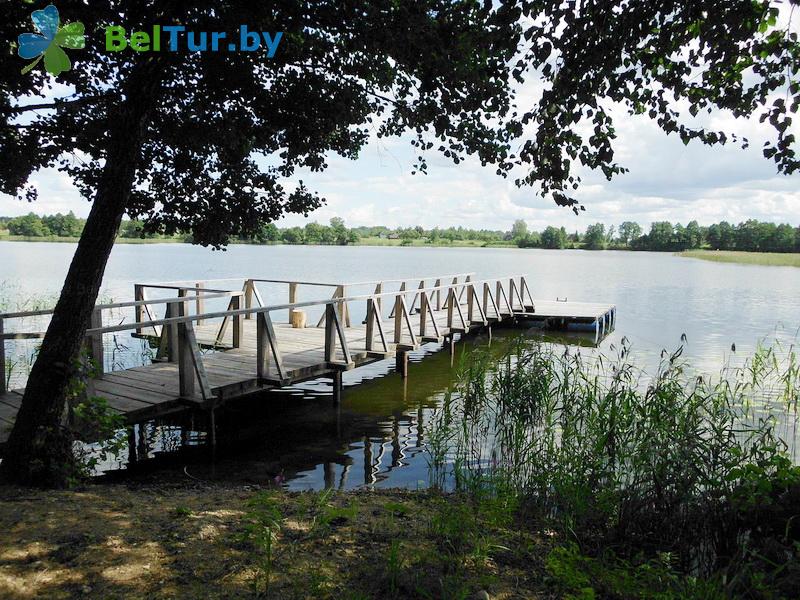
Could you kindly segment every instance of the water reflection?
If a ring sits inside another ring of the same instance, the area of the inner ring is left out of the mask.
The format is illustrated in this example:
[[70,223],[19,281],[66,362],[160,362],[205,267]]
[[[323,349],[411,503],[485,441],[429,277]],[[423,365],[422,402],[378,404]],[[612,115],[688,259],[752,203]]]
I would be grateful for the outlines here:
[[344,374],[345,392],[341,406],[333,406],[330,382],[318,379],[296,387],[271,391],[228,404],[216,412],[217,443],[215,460],[209,460],[208,417],[201,413],[188,413],[164,422],[142,424],[133,429],[127,459],[116,463],[100,465],[102,470],[126,469],[127,477],[185,477],[257,485],[283,484],[290,489],[378,487],[418,487],[427,485],[428,467],[424,450],[425,426],[452,380],[456,362],[468,346],[488,344],[487,337],[479,337],[464,343],[457,343],[454,356],[437,344],[429,344],[409,356],[412,363],[409,378],[404,380],[394,373],[394,360],[387,360]]

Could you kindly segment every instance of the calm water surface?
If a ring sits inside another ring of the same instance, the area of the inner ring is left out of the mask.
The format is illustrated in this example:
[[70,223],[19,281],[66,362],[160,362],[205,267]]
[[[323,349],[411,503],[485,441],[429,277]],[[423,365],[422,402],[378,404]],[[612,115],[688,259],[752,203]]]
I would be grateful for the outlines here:
[[[800,326],[800,269],[716,263],[678,257],[667,253],[602,252],[464,248],[233,246],[223,253],[182,244],[116,245],[103,282],[103,297],[119,301],[133,298],[133,283],[244,277],[349,282],[474,272],[478,278],[526,274],[534,298],[615,303],[618,308],[617,330],[603,342],[601,349],[609,354],[624,336],[630,341],[637,363],[649,371],[657,364],[662,349],[675,350],[686,333],[685,357],[697,368],[710,372],[751,352],[762,338],[792,343]],[[386,361],[345,374],[346,395],[340,410],[332,407],[328,382],[311,382],[290,390],[264,394],[244,403],[233,403],[218,419],[221,444],[215,462],[205,460],[203,422],[171,426],[150,424],[137,435],[140,456],[148,456],[147,474],[155,467],[184,478],[183,466],[192,477],[249,481],[259,485],[275,480],[291,487],[424,486],[428,477],[424,446],[427,419],[449,384],[452,371],[447,353],[439,352],[412,366],[407,382],[394,375],[392,362]],[[21,304],[58,294],[75,246],[68,244],[0,242],[0,295]],[[286,289],[261,288],[266,302],[286,302]],[[437,350],[432,346],[414,357]],[[300,301],[322,297],[309,294]]]

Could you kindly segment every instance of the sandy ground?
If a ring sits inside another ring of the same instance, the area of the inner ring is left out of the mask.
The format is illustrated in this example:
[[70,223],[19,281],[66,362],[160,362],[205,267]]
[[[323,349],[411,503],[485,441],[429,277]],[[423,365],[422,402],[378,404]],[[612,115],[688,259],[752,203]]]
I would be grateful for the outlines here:
[[158,486],[92,485],[72,491],[43,491],[0,486],[0,598],[335,598],[339,600],[366,598],[526,598],[552,597],[543,581],[543,543],[512,526],[498,527],[467,518],[462,529],[453,499],[422,492],[356,492],[335,494],[267,492],[245,488],[221,488],[198,483],[190,486]]

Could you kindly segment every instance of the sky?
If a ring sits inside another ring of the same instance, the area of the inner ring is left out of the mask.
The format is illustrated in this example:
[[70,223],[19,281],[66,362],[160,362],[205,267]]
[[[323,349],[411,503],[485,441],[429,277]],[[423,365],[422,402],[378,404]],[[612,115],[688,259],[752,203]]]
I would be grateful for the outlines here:
[[[457,165],[434,153],[428,154],[428,175],[412,174],[416,154],[408,138],[372,139],[355,161],[332,155],[326,172],[299,174],[290,185],[300,179],[327,199],[327,204],[305,219],[294,214],[278,222],[279,226],[303,225],[307,221],[327,222],[334,216],[342,217],[348,226],[385,225],[393,228],[421,225],[425,228],[459,226],[480,229],[509,230],[516,219],[524,219],[532,230],[540,230],[549,225],[563,226],[569,231],[581,231],[594,222],[615,225],[630,219],[648,228],[651,222],[666,220],[685,224],[693,219],[704,225],[725,220],[735,223],[751,218],[779,223],[800,224],[800,173],[789,177],[778,174],[775,165],[760,154],[764,141],[773,137],[771,127],[754,120],[738,121],[728,114],[717,112],[697,118],[714,129],[746,136],[751,144],[745,151],[737,144],[709,147],[693,141],[686,147],[676,135],[667,136],[646,116],[629,116],[623,109],[614,110],[618,138],[615,143],[616,160],[631,171],[608,181],[599,173],[581,172],[583,183],[575,196],[587,209],[578,215],[527,188],[517,188],[512,181],[501,178],[472,159]],[[31,180],[39,191],[39,200],[31,204],[0,194],[0,216],[16,216],[33,212],[44,214],[73,211],[78,216],[87,216],[90,204],[81,198],[68,176],[51,168],[35,174]],[[520,91],[521,103],[532,102],[537,95],[536,81]]]

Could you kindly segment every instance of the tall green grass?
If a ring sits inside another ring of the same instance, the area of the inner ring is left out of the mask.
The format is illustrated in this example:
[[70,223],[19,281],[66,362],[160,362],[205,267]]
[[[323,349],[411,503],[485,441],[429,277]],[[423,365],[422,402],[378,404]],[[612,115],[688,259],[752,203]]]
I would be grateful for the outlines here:
[[767,266],[787,266],[800,267],[800,254],[796,253],[780,253],[758,252],[732,251],[689,250],[678,253],[678,256],[693,258],[716,262],[747,264]]
[[789,534],[800,536],[787,495],[800,494],[800,471],[791,464],[787,443],[776,434],[777,417],[795,419],[800,382],[794,348],[781,352],[763,347],[741,367],[731,368],[713,379],[695,374],[681,359],[682,350],[664,357],[657,372],[649,379],[636,368],[625,345],[615,357],[590,357],[562,347],[520,341],[512,346],[499,362],[480,350],[464,359],[457,382],[437,414],[429,440],[432,483],[482,498],[507,499],[523,522],[577,543],[581,551],[595,556],[606,552],[628,559],[666,556],[679,572],[720,577],[729,585],[746,557],[748,566],[766,538],[790,555],[797,552]]

